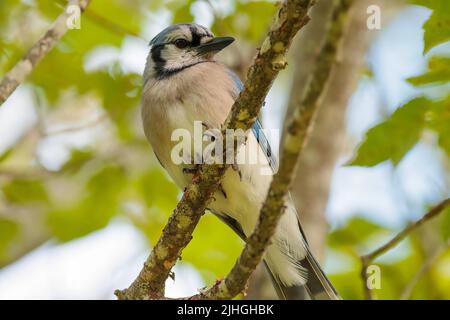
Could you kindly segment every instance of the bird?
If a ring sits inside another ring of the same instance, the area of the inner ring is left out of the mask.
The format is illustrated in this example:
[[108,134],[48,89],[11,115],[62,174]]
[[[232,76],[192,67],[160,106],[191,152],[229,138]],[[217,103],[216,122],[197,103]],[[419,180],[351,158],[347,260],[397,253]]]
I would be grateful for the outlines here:
[[[156,35],[149,43],[149,52],[144,69],[141,111],[144,132],[159,162],[182,191],[192,181],[192,175],[196,168],[194,162],[182,163],[173,160],[173,151],[179,141],[174,141],[172,133],[181,129],[193,134],[196,123],[201,123],[205,130],[220,129],[243,87],[242,83],[238,76],[224,65],[216,60],[216,55],[235,40],[231,37],[215,37],[209,29],[194,23],[182,23],[169,26]],[[285,201],[285,212],[280,220],[273,238],[264,255],[264,263],[280,299],[314,300],[319,299],[336,300],[340,297],[311,252],[304,234],[290,195]],[[237,152],[238,156],[244,152],[242,148],[253,150],[261,157],[257,164],[244,162],[235,164],[226,171],[219,189],[214,195],[207,209],[234,230],[244,241],[252,232],[257,224],[259,213],[270,186],[272,175],[263,173],[263,168],[275,173],[277,166],[277,161],[259,121],[246,134],[246,140]],[[192,160],[200,156],[191,148],[182,155]]]

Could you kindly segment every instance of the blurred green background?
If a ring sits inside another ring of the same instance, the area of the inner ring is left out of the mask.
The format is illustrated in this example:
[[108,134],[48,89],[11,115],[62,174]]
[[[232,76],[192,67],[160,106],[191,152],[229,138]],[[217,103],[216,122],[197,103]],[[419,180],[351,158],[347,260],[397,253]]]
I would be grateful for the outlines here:
[[[112,298],[113,289],[127,286],[136,274],[179,199],[179,191],[158,164],[143,134],[139,110],[142,72],[150,39],[169,24],[194,21],[210,27],[216,35],[233,35],[238,40],[219,58],[243,77],[256,49],[264,37],[276,8],[275,1],[204,1],[93,0],[81,20],[81,30],[70,30],[35,69],[30,77],[0,109],[0,298]],[[360,0],[354,9],[339,66],[330,85],[292,192],[310,240],[332,281],[344,299],[363,299],[359,256],[380,246],[409,222],[419,218],[434,204],[450,195],[450,27],[450,2],[445,0],[387,1]],[[381,288],[373,291],[379,299],[450,299],[450,210],[446,210],[376,262],[381,268]],[[173,296],[185,295],[226,275],[242,249],[242,242],[228,228],[208,213],[202,219],[175,272],[175,281],[168,279],[168,293]],[[66,1],[0,0],[0,78],[4,75],[48,28],[64,8]],[[282,128],[287,102],[302,86],[309,67],[313,64],[328,15],[330,0],[322,0],[313,10],[311,23],[297,38],[291,51],[288,69],[279,75],[261,116],[266,128]],[[273,297],[265,275],[259,269],[251,281],[248,298]],[[368,30],[366,23],[370,3],[381,7],[381,30]]]

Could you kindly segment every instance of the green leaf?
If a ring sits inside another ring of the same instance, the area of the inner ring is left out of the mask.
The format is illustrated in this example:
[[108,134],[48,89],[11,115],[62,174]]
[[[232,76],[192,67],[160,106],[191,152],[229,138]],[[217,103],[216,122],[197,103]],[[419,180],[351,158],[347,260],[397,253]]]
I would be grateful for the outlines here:
[[71,207],[59,209],[52,211],[48,214],[48,224],[53,233],[56,238],[62,241],[68,241],[77,238],[104,227],[108,224],[111,219],[118,211],[121,201],[121,194],[127,184],[127,177],[124,169],[116,165],[107,165],[92,176],[85,186],[86,194],[83,200],[79,203]]
[[[190,0],[189,1],[181,2],[170,2],[168,5],[168,9],[172,11],[173,13],[173,18],[172,23],[188,23],[193,22],[194,18],[192,14],[190,12],[190,8],[191,4],[195,1]],[[179,4],[182,3],[182,5]]]
[[19,232],[19,228],[16,222],[13,221],[8,219],[0,218],[0,261],[5,258],[7,257],[7,253],[8,249],[11,244],[16,238]]
[[96,89],[99,95],[103,100],[104,107],[112,120],[117,126],[117,132],[120,138],[125,141],[129,141],[135,137],[134,122],[135,110],[139,105],[141,93],[141,76],[134,74],[123,74],[120,72],[113,74],[102,72],[96,74],[96,82],[98,85]]
[[353,268],[355,269],[344,273],[334,274],[329,275],[329,278],[339,293],[341,297],[345,300],[359,300],[363,299],[363,294],[362,285],[360,282],[360,270]]
[[[54,49],[36,67],[29,79],[33,84],[43,88],[50,106],[54,106],[62,91],[75,87],[79,94],[96,91],[101,99],[109,96],[113,93],[114,97],[125,96],[127,92],[125,87],[119,91],[115,90],[123,83],[118,82],[112,90],[104,83],[105,78],[113,76],[105,70],[91,73],[87,73],[84,69],[85,56],[100,46],[120,47],[125,36],[122,32],[118,32],[102,19],[102,17],[113,23],[132,32],[138,32],[144,13],[139,10],[139,3],[135,1],[101,0],[93,1],[86,13],[81,16],[81,29],[69,30],[65,36],[59,41]],[[97,15],[101,16],[100,20]]]
[[429,109],[431,101],[425,98],[421,97],[412,100],[395,111],[388,119],[374,127],[368,131],[364,140],[358,148],[356,155],[349,165],[366,166],[373,166],[387,160],[391,160],[394,164],[398,164],[404,156],[418,141],[425,125],[425,115]]
[[156,207],[163,211],[171,212],[171,210],[175,208],[177,201],[178,189],[172,181],[170,181],[163,171],[159,169],[151,169],[143,173],[137,180],[137,187],[143,198],[147,207]]
[[[398,299],[406,286],[410,281],[416,271],[420,268],[423,263],[423,259],[420,254],[413,252],[412,254],[392,264],[382,263],[379,262],[374,264],[380,265],[381,271],[381,290],[376,291],[377,296],[381,299],[388,299],[386,300]],[[429,296],[426,294],[418,299],[424,299],[424,296]]]
[[239,237],[227,226],[216,217],[208,212],[200,221],[193,234],[193,239],[183,252],[182,256],[182,260],[191,263],[195,266],[207,283],[212,284],[213,281],[219,278],[223,278],[231,269],[234,263],[238,257],[243,247],[243,244]]
[[2,153],[0,153],[0,163],[8,159],[11,154],[12,154],[14,148],[11,147],[7,149]]
[[450,158],[450,96],[444,100],[433,103],[429,111],[426,116],[427,122],[427,127],[432,130],[436,132],[438,136],[438,144],[446,153]]
[[41,14],[50,20],[53,21],[65,10],[65,2],[63,1],[57,0],[59,1],[37,1],[36,4],[37,8]]
[[344,226],[337,229],[331,232],[328,237],[328,241],[330,246],[337,247],[347,246],[354,247],[361,244],[376,234],[381,233],[386,233],[388,230],[381,226],[361,217],[353,217]]
[[25,203],[44,202],[48,201],[48,196],[46,188],[43,182],[39,180],[33,179],[14,179],[4,185],[1,190],[3,193],[7,201],[17,203]]
[[[92,1],[88,9],[90,12],[94,13],[95,17],[100,16],[102,21],[106,20],[118,26],[122,29],[126,30],[135,34],[139,33],[141,25],[145,16],[142,7],[142,3],[147,1],[129,0],[96,0]],[[101,26],[102,22],[97,18],[93,18],[93,15],[88,12],[87,17],[93,21],[97,21]],[[104,26],[103,28],[114,34],[113,28],[108,27],[108,23],[103,22]]]
[[236,3],[235,11],[220,21],[215,21],[212,27],[212,31],[217,34],[220,34],[225,31],[231,34],[238,35],[241,37],[254,43],[259,43],[266,33],[270,25],[273,16],[276,10],[276,3],[269,1],[254,1],[242,2],[240,1]]
[[93,158],[94,154],[92,150],[84,149],[85,150],[76,149],[72,149],[70,159],[62,166],[61,171],[72,172],[76,172],[80,170],[84,165],[87,162]]
[[445,42],[450,41],[450,1],[446,0],[415,0],[414,3],[427,7],[433,11],[429,19],[424,23],[423,28],[425,32],[424,35],[424,54],[434,47]]
[[442,300],[450,300],[450,292],[448,289],[450,286],[450,275],[448,271],[448,267],[450,264],[450,249],[447,248],[446,252],[445,252],[437,258],[432,267],[430,271],[430,277],[429,277],[433,284],[433,290],[430,295],[424,298],[425,300],[431,296],[437,299]]
[[413,77],[407,79],[408,82],[415,86],[429,85],[432,84],[437,85],[444,84],[450,81],[450,57],[446,57],[436,56],[438,57],[433,57],[429,60],[428,65],[429,71],[421,75]]
[[440,223],[441,231],[444,241],[449,241],[450,239],[450,207],[447,207],[442,213],[441,211]]
[[33,10],[30,5],[19,0],[1,0],[0,3],[0,78],[16,64],[36,40],[36,29],[39,30],[39,28],[33,29],[26,33],[21,33],[20,39],[11,36],[12,30],[18,30],[22,24],[23,21],[30,20],[29,16],[32,16]]

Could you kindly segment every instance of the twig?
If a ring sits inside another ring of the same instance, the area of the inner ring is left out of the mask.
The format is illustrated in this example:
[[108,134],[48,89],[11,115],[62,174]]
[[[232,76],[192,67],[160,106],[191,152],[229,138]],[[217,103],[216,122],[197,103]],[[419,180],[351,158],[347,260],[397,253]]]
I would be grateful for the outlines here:
[[[202,165],[192,181],[187,187],[181,199],[164,229],[162,235],[146,261],[143,268],[138,276],[128,289],[115,292],[119,299],[143,299],[162,298],[164,294],[164,285],[170,271],[175,264],[182,251],[192,238],[192,233],[205,210],[208,203],[216,191],[228,165]],[[314,0],[288,0],[281,3],[268,34],[249,71],[243,90],[234,104],[223,127],[224,134],[226,128],[247,130],[253,125],[261,108],[265,97],[279,71],[286,66],[285,56],[293,38],[299,29],[307,23],[308,19],[307,13]],[[239,148],[239,144],[234,150],[235,154]]]
[[361,268],[360,275],[362,279],[363,283],[364,296],[366,300],[374,300],[374,296],[372,291],[367,284],[368,284],[368,280],[367,269],[369,266],[369,264],[370,262],[362,257],[360,258],[361,262]]
[[[57,42],[68,30],[67,22],[72,15],[65,9],[56,20],[53,25],[31,48],[26,54],[5,76],[0,83],[0,107],[21,83],[30,75],[34,68],[42,59],[54,46]],[[83,13],[91,0],[70,0],[67,7],[74,5],[78,6]]]
[[419,270],[415,273],[410,281],[403,291],[400,297],[401,300],[409,300],[413,290],[420,279],[431,267],[435,261],[444,251],[450,247],[450,240],[444,245],[438,247],[425,261]]
[[413,231],[429,220],[435,217],[443,211],[446,207],[450,206],[450,198],[447,198],[435,206],[420,219],[406,227],[392,239],[386,243],[382,246],[370,253],[362,256],[362,258],[369,261],[373,260],[395,246],[405,238]]
[[99,116],[95,119],[93,120],[77,126],[69,127],[64,128],[45,132],[43,135],[46,136],[52,136],[67,133],[79,131],[96,126],[97,125],[106,119],[107,119],[107,115],[106,113]]
[[363,280],[363,284],[365,296],[365,298],[369,300],[373,299],[373,294],[371,290],[367,285],[367,269],[370,263],[375,259],[389,250],[393,248],[400,242],[406,238],[410,233],[428,221],[440,214],[446,208],[450,206],[450,198],[447,198],[435,206],[420,219],[413,223],[407,226],[393,238],[389,241],[377,249],[365,255],[361,256],[361,276]]
[[23,170],[23,169],[19,171],[17,170],[8,170],[0,169],[0,179],[9,179],[7,180],[20,179],[26,180],[29,179],[45,179],[50,178],[55,176],[55,173],[51,171],[41,170]]
[[261,261],[266,248],[270,244],[270,240],[275,232],[278,222],[284,211],[285,200],[291,183],[294,177],[297,160],[308,138],[308,133],[314,121],[314,117],[318,108],[320,98],[326,89],[326,85],[336,61],[337,54],[346,25],[346,19],[352,0],[339,0],[334,2],[332,21],[326,36],[325,42],[322,47],[313,73],[309,79],[308,85],[301,101],[297,105],[293,118],[289,121],[287,135],[281,155],[279,171],[274,177],[264,204],[261,210],[259,221],[253,233],[248,239],[243,252],[231,271],[223,281],[219,281],[212,288],[199,294],[194,298],[223,299],[228,299],[232,298],[241,292],[252,272]]

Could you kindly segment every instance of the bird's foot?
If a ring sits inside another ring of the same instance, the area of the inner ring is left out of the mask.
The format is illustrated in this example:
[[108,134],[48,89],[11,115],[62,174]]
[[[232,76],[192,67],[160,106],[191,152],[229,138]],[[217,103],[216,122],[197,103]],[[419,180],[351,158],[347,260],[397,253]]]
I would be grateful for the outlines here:
[[240,180],[241,182],[242,180],[242,174],[240,169],[237,163],[236,164],[236,160],[231,166],[231,167],[234,171],[238,173]]
[[199,169],[199,165],[194,165],[194,167],[185,167],[182,169],[183,173],[184,174],[189,174],[193,175],[193,174],[197,173],[198,169]]
[[219,184],[219,191],[221,192],[225,199],[227,199],[227,195],[223,188],[222,184]]

